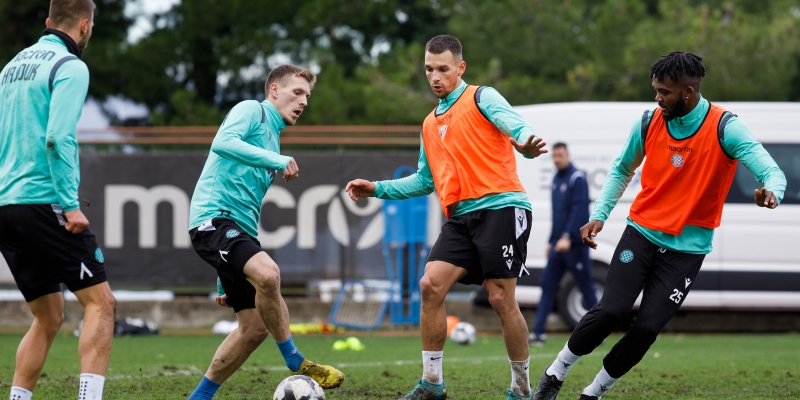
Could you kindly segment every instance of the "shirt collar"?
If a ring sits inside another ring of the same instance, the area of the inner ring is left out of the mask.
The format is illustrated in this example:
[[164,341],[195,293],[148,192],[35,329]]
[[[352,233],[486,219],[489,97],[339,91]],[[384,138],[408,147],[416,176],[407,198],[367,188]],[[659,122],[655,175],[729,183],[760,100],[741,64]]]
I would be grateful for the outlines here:
[[700,95],[700,99],[698,103],[694,108],[694,109],[687,114],[681,117],[677,117],[670,121],[674,123],[679,126],[685,127],[694,126],[700,124],[705,117],[708,111],[709,107],[709,102]]
[[454,103],[458,100],[465,90],[467,86],[466,82],[462,80],[461,84],[449,94],[445,98],[439,99],[438,111],[442,111],[449,108]]
[[82,52],[75,41],[71,37],[65,33],[61,31],[52,28],[48,28],[43,31],[43,36],[40,40],[62,45],[72,54],[81,59]]
[[287,126],[277,109],[272,103],[265,99],[262,103],[268,115],[270,121],[272,121],[272,125],[277,131],[279,133]]

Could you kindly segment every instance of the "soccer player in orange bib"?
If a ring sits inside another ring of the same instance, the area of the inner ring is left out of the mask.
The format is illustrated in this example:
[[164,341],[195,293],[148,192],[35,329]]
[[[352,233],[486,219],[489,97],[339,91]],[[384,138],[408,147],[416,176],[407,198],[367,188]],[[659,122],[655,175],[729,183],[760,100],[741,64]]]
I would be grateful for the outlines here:
[[671,320],[692,288],[704,258],[711,251],[714,231],[720,224],[723,205],[740,160],[765,186],[755,192],[755,202],[759,207],[776,208],[782,199],[786,183],[785,176],[772,158],[741,121],[733,114],[703,98],[700,93],[700,83],[706,72],[701,58],[691,53],[676,51],[662,57],[651,66],[650,75],[659,108],[647,111],[635,122],[625,148],[612,166],[587,224],[580,229],[583,242],[595,250],[597,245],[592,239],[602,230],[603,224],[646,156],[647,160],[641,174],[642,189],[631,206],[627,226],[615,251],[606,280],[603,299],[580,320],[569,340],[556,359],[541,376],[533,399],[555,399],[570,368],[583,356],[592,352],[620,323],[643,290],[643,297],[636,317],[624,337],[618,341],[604,359],[603,367],[591,384],[583,390],[580,400],[599,399],[626,373],[641,360],[663,327]]
[[359,179],[349,182],[346,189],[352,199],[371,196],[386,199],[402,199],[431,194],[435,189],[448,220],[430,253],[420,285],[422,299],[421,320],[423,375],[415,388],[402,399],[409,400],[430,400],[445,399],[448,393],[442,375],[443,348],[447,337],[444,301],[446,294],[456,282],[480,285],[485,279],[490,301],[500,321],[512,371],[512,383],[506,394],[508,399],[531,399],[528,369],[527,325],[514,298],[517,278],[528,272],[525,266],[527,240],[530,232],[531,206],[517,175],[514,149],[529,159],[546,152],[542,139],[534,137],[533,130],[495,89],[468,85],[460,79],[466,68],[460,42],[454,36],[442,35],[433,38],[426,44],[425,67],[427,77],[439,104],[423,122],[422,143],[417,173],[402,179],[376,182]]

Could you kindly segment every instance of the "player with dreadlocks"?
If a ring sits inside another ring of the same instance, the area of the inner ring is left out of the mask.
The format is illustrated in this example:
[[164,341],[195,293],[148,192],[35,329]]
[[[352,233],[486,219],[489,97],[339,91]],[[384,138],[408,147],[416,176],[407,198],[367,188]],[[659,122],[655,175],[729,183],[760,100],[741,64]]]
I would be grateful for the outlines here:
[[641,172],[641,189],[630,208],[627,226],[614,253],[601,301],[581,319],[568,342],[551,365],[543,372],[533,399],[555,399],[569,370],[581,357],[590,353],[616,328],[631,310],[639,294],[644,293],[637,315],[626,333],[603,359],[603,367],[592,383],[583,390],[580,399],[599,399],[626,373],[641,360],[661,330],[675,314],[691,289],[706,254],[711,253],[714,230],[719,226],[724,202],[740,160],[764,186],[753,193],[756,206],[773,209],[781,202],[786,185],[785,176],[772,158],[735,115],[704,99],[700,93],[700,83],[706,72],[701,58],[688,52],[676,51],[662,57],[651,66],[650,75],[658,107],[647,111],[635,122],[625,147],[610,169],[588,223],[581,228],[582,242],[596,250],[597,244],[593,239],[602,229],[605,221],[646,156],[648,160]]

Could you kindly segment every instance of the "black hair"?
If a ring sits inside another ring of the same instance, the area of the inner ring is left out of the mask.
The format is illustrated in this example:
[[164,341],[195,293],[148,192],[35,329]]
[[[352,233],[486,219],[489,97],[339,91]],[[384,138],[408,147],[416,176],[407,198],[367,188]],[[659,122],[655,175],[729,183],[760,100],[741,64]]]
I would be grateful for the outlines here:
[[556,142],[552,147],[553,150],[560,148],[562,148],[566,151],[568,151],[567,146],[565,143],[561,142]]
[[682,78],[688,78],[699,81],[704,77],[706,71],[702,63],[703,59],[693,53],[682,51],[674,51],[658,59],[650,68],[650,78],[663,82],[665,77],[669,77],[672,81],[677,82]]
[[434,54],[440,54],[448,50],[456,57],[460,58],[462,55],[462,46],[460,42],[456,37],[449,35],[438,35],[427,42],[425,49],[425,51]]

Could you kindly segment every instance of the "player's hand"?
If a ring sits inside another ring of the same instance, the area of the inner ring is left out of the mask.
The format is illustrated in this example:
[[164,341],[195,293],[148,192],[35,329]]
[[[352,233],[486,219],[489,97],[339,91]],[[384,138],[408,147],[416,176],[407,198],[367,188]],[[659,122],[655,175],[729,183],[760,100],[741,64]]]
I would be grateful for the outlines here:
[[367,180],[361,179],[356,179],[348,183],[346,187],[346,191],[351,199],[354,201],[357,201],[359,197],[371,197],[375,190],[375,185],[371,182]]
[[555,246],[554,251],[560,253],[564,253],[569,251],[571,247],[571,239],[567,237],[561,237],[557,242]]
[[543,138],[536,138],[534,141],[534,135],[530,135],[526,141],[522,144],[518,143],[514,138],[510,138],[510,142],[515,148],[518,152],[531,158],[537,157],[540,155],[548,152],[548,150],[542,148],[547,144],[541,140]]
[[89,222],[80,209],[64,212],[64,215],[67,221],[65,228],[68,231],[74,234],[79,234],[85,230],[89,226]]
[[597,243],[591,239],[597,235],[603,228],[603,222],[596,220],[590,221],[582,227],[581,226],[580,232],[583,243],[593,249],[597,249]]
[[293,157],[287,165],[284,170],[283,179],[287,182],[291,180],[299,177],[299,169]]
[[228,294],[223,294],[225,295],[215,297],[215,300],[218,305],[228,308],[233,308],[226,303],[227,295]]
[[757,206],[762,207],[773,209],[778,206],[778,202],[776,197],[773,192],[769,191],[763,187],[760,190],[755,188],[755,202]]

